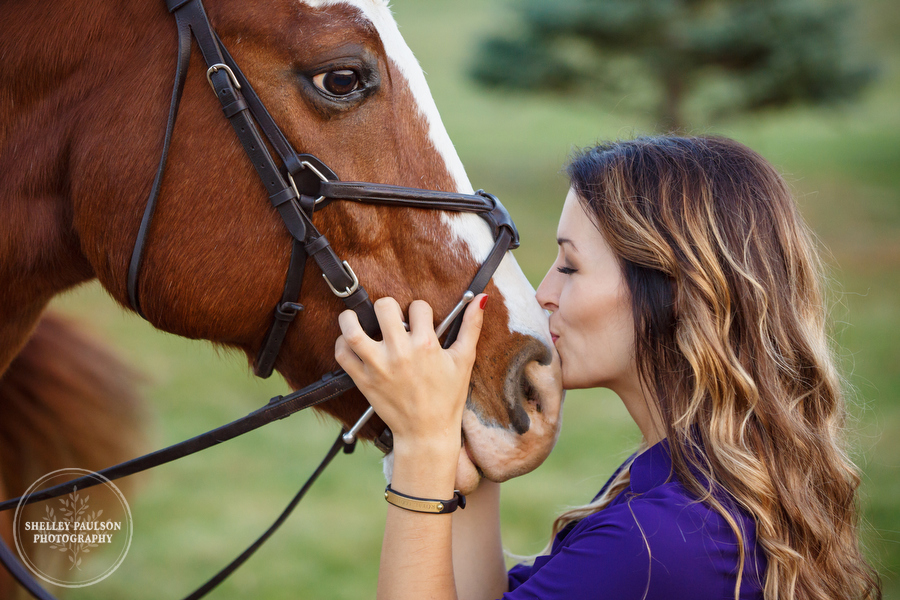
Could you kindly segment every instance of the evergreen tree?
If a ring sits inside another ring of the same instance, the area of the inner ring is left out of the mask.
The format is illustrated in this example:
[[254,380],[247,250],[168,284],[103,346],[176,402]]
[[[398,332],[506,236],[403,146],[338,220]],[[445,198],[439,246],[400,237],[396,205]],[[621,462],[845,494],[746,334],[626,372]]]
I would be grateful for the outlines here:
[[623,80],[643,79],[658,97],[658,116],[662,129],[678,129],[684,127],[683,110],[686,98],[714,80],[729,90],[727,99],[720,99],[718,110],[750,110],[801,102],[816,104],[855,97],[874,75],[874,68],[855,59],[850,41],[851,5],[845,0],[518,0],[514,5],[521,27],[504,35],[487,38],[481,45],[470,73],[482,85],[538,91],[618,90]]

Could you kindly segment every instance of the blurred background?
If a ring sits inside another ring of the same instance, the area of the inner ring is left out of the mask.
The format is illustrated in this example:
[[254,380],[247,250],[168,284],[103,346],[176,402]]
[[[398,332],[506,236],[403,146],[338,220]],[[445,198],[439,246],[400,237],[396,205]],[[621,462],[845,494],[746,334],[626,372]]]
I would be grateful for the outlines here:
[[[536,286],[555,255],[555,226],[567,186],[558,170],[572,149],[602,140],[654,133],[674,125],[691,134],[712,133],[733,137],[760,152],[785,174],[809,223],[817,233],[831,270],[832,336],[852,386],[850,431],[855,459],[863,472],[862,501],[865,545],[885,584],[885,599],[900,600],[900,351],[894,341],[900,329],[900,130],[900,7],[895,0],[856,0],[852,10],[821,1],[762,2],[740,12],[731,2],[579,1],[501,3],[482,0],[394,0],[394,10],[402,32],[425,69],[435,99],[473,183],[500,196],[518,224],[523,242],[515,257]],[[104,583],[70,593],[71,598],[177,598],[196,587],[249,544],[281,510],[325,453],[339,427],[309,412],[300,414],[192,458],[152,471],[130,497],[134,519],[134,540],[126,562]],[[366,447],[338,458],[278,534],[211,597],[317,598],[344,599],[374,596],[385,508],[379,451]],[[73,315],[121,349],[123,355],[146,374],[155,445],[170,444],[241,416],[287,388],[277,377],[262,382],[251,377],[242,356],[158,332],[113,304],[95,284],[57,299],[55,309]],[[555,451],[538,471],[503,485],[504,544],[514,554],[535,554],[546,544],[553,517],[567,506],[586,502],[637,444],[640,434],[614,395],[591,390],[567,395],[563,432]]]

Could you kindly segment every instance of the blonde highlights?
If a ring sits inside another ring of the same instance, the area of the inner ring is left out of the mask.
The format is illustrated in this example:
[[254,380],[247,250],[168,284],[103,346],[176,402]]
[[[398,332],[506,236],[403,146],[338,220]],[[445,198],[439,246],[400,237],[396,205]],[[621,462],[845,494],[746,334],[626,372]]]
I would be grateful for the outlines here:
[[[809,233],[782,178],[762,157],[744,146],[728,139],[659,137],[599,145],[576,156],[567,168],[571,184],[601,233],[620,260],[632,300],[638,369],[665,422],[675,476],[700,500],[707,503],[728,522],[741,544],[736,597],[739,593],[747,543],[730,506],[740,507],[755,519],[758,545],[767,558],[764,592],[766,600],[880,599],[880,582],[859,549],[857,496],[860,476],[845,452],[844,428],[846,413],[840,380],[828,342],[822,285],[822,267]],[[625,468],[605,495],[589,505],[560,516],[553,531],[605,507],[629,482]]]

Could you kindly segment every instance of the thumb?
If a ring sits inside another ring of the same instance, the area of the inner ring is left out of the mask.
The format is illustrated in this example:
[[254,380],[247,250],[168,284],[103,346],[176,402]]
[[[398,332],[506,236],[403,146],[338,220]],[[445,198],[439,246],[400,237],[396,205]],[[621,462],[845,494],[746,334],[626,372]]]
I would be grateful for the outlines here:
[[451,347],[451,348],[460,353],[469,357],[474,362],[475,350],[482,330],[484,314],[484,308],[488,299],[488,294],[479,294],[469,305],[466,309],[457,339]]

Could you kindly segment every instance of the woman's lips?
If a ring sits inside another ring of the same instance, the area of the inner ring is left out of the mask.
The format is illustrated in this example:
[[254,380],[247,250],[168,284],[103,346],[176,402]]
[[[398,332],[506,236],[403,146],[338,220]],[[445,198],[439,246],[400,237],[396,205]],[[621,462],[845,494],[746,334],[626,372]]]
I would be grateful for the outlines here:
[[559,336],[555,334],[551,333],[551,339],[553,344],[555,345],[557,340],[559,339]]

